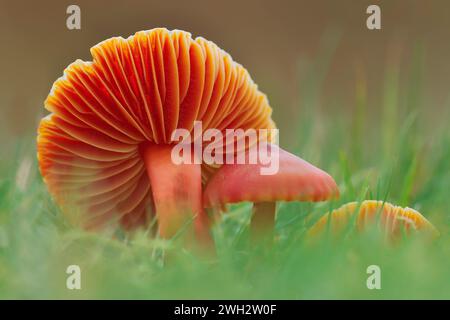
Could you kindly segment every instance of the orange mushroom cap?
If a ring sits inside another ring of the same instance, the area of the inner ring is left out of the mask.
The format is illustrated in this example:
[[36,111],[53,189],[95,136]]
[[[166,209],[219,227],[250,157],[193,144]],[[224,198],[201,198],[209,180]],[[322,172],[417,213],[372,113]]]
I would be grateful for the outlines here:
[[[336,197],[339,195],[338,187],[332,177],[325,172],[302,159],[284,150],[273,144],[264,145],[261,142],[259,148],[268,148],[270,153],[274,151],[278,153],[278,171],[274,174],[261,175],[261,169],[266,166],[260,162],[253,164],[249,163],[241,164],[226,164],[221,167],[209,181],[204,192],[204,207],[214,207],[223,205],[227,203],[234,203],[246,201],[257,202],[296,201],[321,201]],[[247,151],[249,153],[254,152],[259,153],[258,148],[252,148]]]
[[[202,38],[192,39],[189,33],[182,31],[169,31],[165,29],[155,29],[148,31],[141,31],[126,39],[117,37],[106,40],[91,48],[92,62],[76,61],[67,67],[62,78],[56,80],[44,106],[52,113],[41,121],[38,131],[37,145],[39,165],[42,176],[55,200],[74,221],[87,228],[97,228],[113,221],[119,221],[122,226],[129,228],[147,224],[155,211],[158,218],[180,214],[185,209],[192,211],[194,215],[202,215],[201,172],[209,172],[211,168],[187,165],[181,169],[168,162],[168,157],[171,135],[176,128],[192,129],[195,120],[202,121],[203,129],[213,128],[223,130],[228,128],[257,129],[268,129],[276,127],[271,118],[271,109],[265,95],[259,91],[246,70],[215,44]],[[161,231],[166,236],[174,235],[172,228],[168,226]]]
[[426,218],[417,211],[413,209],[396,206],[386,202],[373,200],[366,200],[361,203],[355,202],[351,202],[344,205],[319,219],[308,231],[308,236],[316,237],[326,231],[329,222],[332,234],[337,235],[344,231],[353,220],[356,228],[360,233],[378,221],[380,229],[388,238],[394,239],[399,237],[404,232],[409,235],[413,230],[428,233],[434,236],[438,236],[439,232]]

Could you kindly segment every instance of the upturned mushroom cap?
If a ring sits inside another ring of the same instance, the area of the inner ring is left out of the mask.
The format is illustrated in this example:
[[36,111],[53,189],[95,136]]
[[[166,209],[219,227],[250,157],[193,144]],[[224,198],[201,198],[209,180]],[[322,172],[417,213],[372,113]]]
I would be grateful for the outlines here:
[[[201,169],[186,167],[190,174],[180,174],[180,169],[169,166],[163,180],[159,177],[158,170],[162,170],[160,161],[153,161],[168,148],[155,151],[155,147],[142,150],[143,145],[169,146],[173,130],[177,128],[192,130],[195,119],[203,122],[203,130],[210,128],[222,130],[229,128],[256,129],[270,129],[275,127],[266,96],[259,91],[246,70],[213,43],[202,38],[192,39],[189,33],[181,31],[169,31],[164,28],[139,32],[126,39],[116,37],[103,41],[91,49],[93,62],[76,61],[67,67],[63,76],[55,82],[44,106],[52,113],[41,121],[38,131],[37,146],[40,171],[53,197],[72,221],[88,228],[96,228],[115,221],[128,228],[147,224],[156,210],[176,210],[163,201],[177,203],[178,191],[191,210],[201,210],[201,190],[196,182],[192,184],[200,194],[188,200],[188,194],[174,187],[182,182],[182,178],[199,179]],[[163,190],[172,190],[173,196],[166,195]]]
[[409,235],[412,231],[417,231],[427,233],[433,236],[438,236],[439,232],[430,222],[417,211],[413,209],[396,206],[386,202],[373,200],[367,200],[360,203],[356,202],[350,202],[331,212],[331,214],[326,214],[309,229],[308,234],[311,237],[317,237],[327,230],[328,223],[332,234],[338,235],[349,227],[349,223],[354,222],[356,230],[362,232],[379,221],[380,230],[388,237],[394,239],[400,236],[404,232]]
[[[253,164],[249,163],[241,164],[226,164],[221,167],[208,182],[204,192],[204,207],[214,207],[223,205],[227,203],[234,203],[246,201],[257,202],[298,201],[321,201],[336,197],[339,195],[338,187],[332,177],[325,172],[302,159],[284,150],[273,144],[268,144],[269,155],[272,152],[277,152],[279,161],[278,166],[278,170],[275,174],[267,175],[261,175],[261,169],[268,166],[260,162]],[[249,153],[254,152],[258,152],[258,148],[253,148],[246,151]],[[260,148],[265,148],[264,144],[260,144]]]

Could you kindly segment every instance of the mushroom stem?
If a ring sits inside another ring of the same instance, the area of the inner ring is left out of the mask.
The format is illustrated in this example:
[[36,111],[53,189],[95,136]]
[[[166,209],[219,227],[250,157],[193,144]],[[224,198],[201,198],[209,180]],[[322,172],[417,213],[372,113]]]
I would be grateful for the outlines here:
[[273,238],[274,230],[273,231],[274,226],[276,210],[276,202],[255,202],[253,205],[253,213],[250,226],[251,237],[252,241],[260,241]]
[[201,169],[200,164],[175,164],[171,157],[172,145],[167,145],[145,144],[141,150],[150,182],[156,214],[158,222],[158,231],[161,237],[167,239],[173,237],[181,230],[190,239],[194,238],[203,244],[209,243],[211,239],[209,232],[208,218],[203,209],[202,202]]

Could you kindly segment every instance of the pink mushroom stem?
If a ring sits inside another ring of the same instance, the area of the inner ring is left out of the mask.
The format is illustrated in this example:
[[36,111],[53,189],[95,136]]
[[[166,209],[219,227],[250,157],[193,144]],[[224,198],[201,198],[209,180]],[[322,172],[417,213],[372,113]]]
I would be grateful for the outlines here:
[[192,238],[197,238],[199,243],[210,242],[209,225],[207,216],[203,208],[202,201],[201,168],[199,164],[175,164],[171,158],[172,145],[160,145],[149,143],[142,148],[142,154],[151,186],[155,210],[158,222],[160,236],[164,238],[170,238],[174,236],[181,230],[185,230],[186,236]]

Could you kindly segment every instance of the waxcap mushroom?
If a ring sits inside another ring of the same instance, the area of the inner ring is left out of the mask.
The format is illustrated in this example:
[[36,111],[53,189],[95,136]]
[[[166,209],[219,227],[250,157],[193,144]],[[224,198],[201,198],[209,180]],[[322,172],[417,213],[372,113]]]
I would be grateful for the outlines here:
[[247,153],[260,152],[261,148],[265,148],[278,155],[278,170],[274,175],[261,175],[261,169],[265,166],[260,162],[253,164],[249,163],[243,164],[226,164],[221,167],[208,182],[204,192],[203,200],[205,208],[218,207],[231,203],[249,201],[254,203],[251,227],[257,232],[266,233],[270,231],[269,226],[273,225],[277,201],[321,201],[331,199],[339,196],[338,186],[330,175],[302,159],[280,148],[276,145],[260,141],[258,148],[250,148]]
[[[265,166],[259,162],[255,164],[248,163],[242,164],[226,164],[221,167],[209,181],[205,189],[204,196],[204,204],[206,208],[223,205],[227,203],[234,203],[247,201],[256,202],[299,201],[321,201],[330,199],[338,196],[339,192],[336,183],[330,175],[302,159],[284,150],[273,144],[267,144],[268,149],[272,152],[276,150],[279,156],[279,168],[277,173],[263,175],[260,170]],[[258,152],[256,148],[251,148],[248,152]]]
[[350,202],[331,212],[326,214],[313,225],[308,231],[308,237],[314,238],[323,234],[327,230],[328,224],[332,235],[338,235],[348,228],[350,223],[353,221],[357,231],[362,232],[379,221],[378,226],[387,238],[394,240],[404,234],[408,235],[415,231],[429,234],[435,237],[439,235],[438,230],[421,214],[417,211],[408,207],[404,208],[382,201],[372,200],[365,200],[360,203],[356,202]]
[[112,224],[131,229],[149,225],[156,214],[160,236],[167,238],[174,236],[184,224],[194,219],[195,230],[203,235],[208,231],[207,219],[203,210],[201,179],[205,181],[217,169],[203,164],[183,164],[175,167],[170,160],[171,133],[178,128],[192,130],[195,121],[202,121],[203,129],[213,128],[224,130],[228,128],[255,129],[270,129],[275,127],[266,96],[260,92],[246,70],[215,44],[200,37],[193,39],[188,32],[160,28],[139,32],[128,38],[116,37],[108,39],[91,48],[92,62],[76,61],[66,68],[63,76],[55,82],[44,106],[52,113],[42,120],[38,129],[37,148],[40,171],[54,199],[71,221],[85,228],[98,230]]

